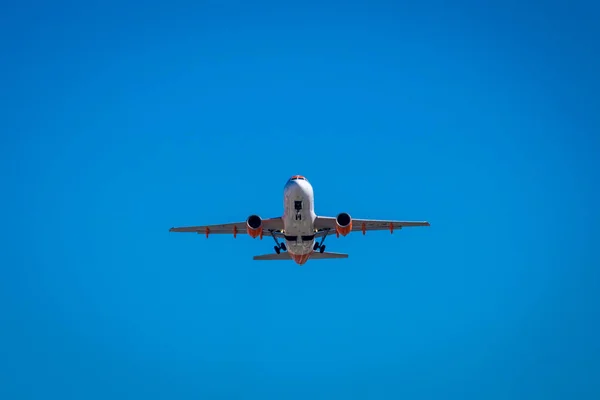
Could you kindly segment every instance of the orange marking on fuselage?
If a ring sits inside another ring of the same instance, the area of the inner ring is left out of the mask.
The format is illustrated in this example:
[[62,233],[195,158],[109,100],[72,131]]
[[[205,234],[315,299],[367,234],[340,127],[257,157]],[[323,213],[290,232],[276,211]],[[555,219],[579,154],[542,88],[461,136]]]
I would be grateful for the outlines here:
[[297,264],[302,265],[306,263],[312,254],[314,252],[311,252],[307,254],[297,254],[289,253],[290,256]]
[[390,233],[393,234],[394,228],[394,226],[392,222],[390,222],[389,229],[390,229]]
[[237,236],[237,231],[238,233],[237,227],[238,226],[234,225],[233,230],[233,237],[236,238]]
[[210,231],[211,230],[207,227],[206,226],[205,231],[206,238],[208,238]]
[[366,233],[366,225],[363,221],[362,226],[362,232],[364,236]]

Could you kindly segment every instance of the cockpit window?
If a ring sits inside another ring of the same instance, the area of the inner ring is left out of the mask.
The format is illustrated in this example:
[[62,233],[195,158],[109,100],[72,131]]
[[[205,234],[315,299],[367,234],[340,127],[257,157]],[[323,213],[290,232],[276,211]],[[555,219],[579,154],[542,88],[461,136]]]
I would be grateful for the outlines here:
[[307,179],[303,176],[299,175],[295,175],[291,177],[290,180],[305,180]]

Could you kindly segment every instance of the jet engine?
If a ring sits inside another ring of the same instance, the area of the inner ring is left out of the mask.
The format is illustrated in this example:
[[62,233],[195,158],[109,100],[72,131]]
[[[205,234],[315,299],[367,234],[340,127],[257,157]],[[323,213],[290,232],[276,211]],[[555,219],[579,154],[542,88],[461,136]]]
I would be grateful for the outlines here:
[[351,216],[347,213],[342,213],[338,214],[336,218],[336,232],[340,235],[345,236],[351,232],[352,230],[352,220]]
[[262,238],[263,226],[261,217],[257,215],[252,215],[248,217],[247,222],[247,232],[250,237],[255,238],[259,236]]

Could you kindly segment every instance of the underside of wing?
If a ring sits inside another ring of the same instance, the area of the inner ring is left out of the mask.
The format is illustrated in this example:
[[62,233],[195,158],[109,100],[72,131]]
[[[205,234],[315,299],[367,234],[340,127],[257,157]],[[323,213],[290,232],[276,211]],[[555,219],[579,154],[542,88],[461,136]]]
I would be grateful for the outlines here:
[[257,227],[253,229],[249,229],[248,221],[253,222],[251,219],[245,221],[221,224],[175,227],[169,228],[169,232],[187,232],[210,235],[211,234],[230,234],[234,235],[241,234],[247,234],[249,231],[258,235],[270,236],[277,235],[283,230],[283,222],[281,218],[277,217],[278,218],[260,219],[260,227],[257,222]]
[[[389,220],[367,219],[356,219],[352,218],[349,225],[345,229],[346,233],[360,231],[364,232],[369,231],[387,230],[391,231],[403,228],[404,227],[419,227],[430,226],[430,223],[426,221],[409,221]],[[339,228],[336,217],[330,217],[318,216],[315,222],[315,228],[319,231],[325,232],[328,231],[335,233]]]
[[363,229],[363,226],[367,230],[388,230],[392,228],[395,229],[400,229],[404,227],[419,227],[430,226],[430,223],[426,221],[408,221],[386,220],[358,219],[353,220],[353,231],[359,231]]

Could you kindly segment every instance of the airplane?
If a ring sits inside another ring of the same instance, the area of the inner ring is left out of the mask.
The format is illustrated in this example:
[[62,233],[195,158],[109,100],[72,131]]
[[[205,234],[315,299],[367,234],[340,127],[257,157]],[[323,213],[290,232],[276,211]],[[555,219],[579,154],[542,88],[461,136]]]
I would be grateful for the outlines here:
[[361,219],[355,219],[345,212],[341,212],[335,217],[317,215],[314,210],[314,194],[313,187],[303,175],[294,175],[285,184],[283,194],[283,215],[279,217],[263,219],[258,215],[254,214],[249,216],[245,221],[222,224],[180,227],[170,228],[169,232],[192,232],[200,234],[204,233],[207,239],[210,234],[232,234],[235,239],[238,233],[246,233],[253,239],[258,237],[262,240],[263,236],[270,236],[275,240],[274,253],[254,256],[253,260],[293,260],[299,265],[303,265],[310,259],[333,259],[348,258],[348,254],[329,252],[325,252],[326,247],[324,241],[329,235],[345,236],[352,232],[360,231],[365,235],[367,231],[389,230],[391,234],[396,229],[408,227],[431,226],[428,221],[408,221]]

